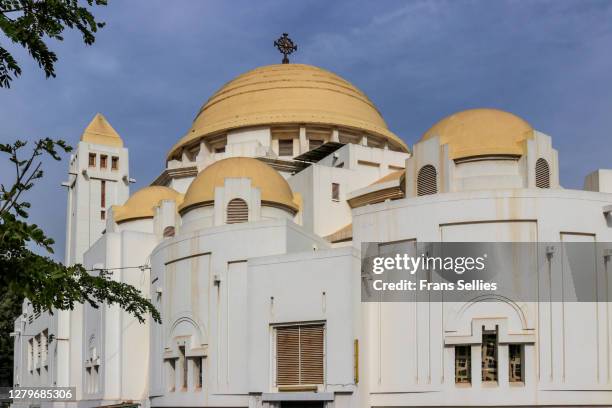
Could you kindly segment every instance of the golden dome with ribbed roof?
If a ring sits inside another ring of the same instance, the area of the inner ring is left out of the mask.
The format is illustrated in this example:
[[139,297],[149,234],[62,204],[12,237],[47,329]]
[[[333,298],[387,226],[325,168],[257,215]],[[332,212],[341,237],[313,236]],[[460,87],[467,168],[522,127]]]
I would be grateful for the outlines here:
[[477,156],[494,155],[509,155],[522,156],[526,151],[526,139],[533,139],[534,130],[530,124],[521,118],[511,113],[495,109],[471,109],[453,114],[443,119],[430,128],[422,137],[420,141],[427,140],[439,135],[441,145],[447,144],[449,148],[449,155],[451,159],[457,159]]
[[178,210],[182,213],[189,209],[214,202],[215,192],[215,187],[223,187],[227,178],[250,178],[252,186],[260,190],[262,204],[278,205],[289,209],[294,212],[298,211],[298,206],[288,183],[278,172],[268,165],[256,159],[247,157],[233,157],[218,161],[206,168],[193,180],[186,193],[185,198]]
[[311,65],[295,64],[280,64],[260,67],[239,76],[226,84],[211,97],[199,111],[189,131],[169,152],[168,159],[176,156],[184,146],[189,145],[200,138],[234,129],[255,126],[295,124],[329,125],[364,131],[380,136],[402,151],[408,151],[407,147],[401,139],[390,131],[381,115],[375,106],[365,94],[349,82],[334,73]]
[[152,218],[155,213],[154,208],[163,200],[173,200],[178,204],[182,203],[183,195],[171,188],[163,186],[148,186],[136,192],[128,199],[124,205],[112,207],[115,222],[119,223],[132,220],[146,218]]

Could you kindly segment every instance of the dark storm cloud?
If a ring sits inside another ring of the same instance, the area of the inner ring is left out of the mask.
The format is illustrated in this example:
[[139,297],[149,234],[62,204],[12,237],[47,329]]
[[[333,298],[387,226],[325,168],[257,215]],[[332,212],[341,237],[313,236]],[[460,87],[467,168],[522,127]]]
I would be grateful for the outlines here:
[[[222,84],[248,69],[281,61],[271,42],[286,30],[300,45],[292,60],[321,66],[340,74],[365,91],[377,105],[391,129],[412,145],[430,125],[451,112],[474,107],[496,107],[521,115],[539,130],[552,136],[554,145],[560,152],[561,180],[564,187],[581,187],[584,175],[597,168],[612,168],[612,1],[457,1],[397,2],[313,1],[207,2],[111,1],[111,5],[96,12],[107,24],[92,47],[84,47],[74,34],[63,43],[51,45],[60,55],[56,79],[47,80],[22,51],[15,51],[25,71],[10,90],[0,90],[0,141],[5,142],[19,137],[30,140],[44,136],[62,137],[75,145],[82,130],[96,112],[103,112],[130,148],[131,175],[138,180],[135,189],[146,185],[163,170],[165,153],[188,128],[199,107]],[[65,194],[60,184],[65,178],[66,162],[46,164],[47,177],[28,197],[33,203],[32,220],[42,225],[57,241],[57,257],[63,258]],[[0,163],[0,178],[5,181],[9,170]]]

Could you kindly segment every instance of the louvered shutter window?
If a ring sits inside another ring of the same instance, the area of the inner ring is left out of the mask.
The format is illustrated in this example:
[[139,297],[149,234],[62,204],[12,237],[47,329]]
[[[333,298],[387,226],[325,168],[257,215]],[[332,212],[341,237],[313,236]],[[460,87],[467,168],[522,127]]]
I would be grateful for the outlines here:
[[435,167],[431,165],[424,165],[419,171],[417,179],[417,196],[436,194],[437,192],[437,173]]
[[248,221],[248,205],[244,200],[236,198],[231,200],[228,204],[227,209],[227,224],[242,223]]
[[546,160],[540,157],[536,162],[535,170],[536,174],[536,188],[550,188],[550,171],[549,166]]
[[277,386],[300,385],[310,385],[323,384],[324,378],[324,325],[301,325],[297,326],[278,327],[276,330],[277,356],[276,366],[277,370]]

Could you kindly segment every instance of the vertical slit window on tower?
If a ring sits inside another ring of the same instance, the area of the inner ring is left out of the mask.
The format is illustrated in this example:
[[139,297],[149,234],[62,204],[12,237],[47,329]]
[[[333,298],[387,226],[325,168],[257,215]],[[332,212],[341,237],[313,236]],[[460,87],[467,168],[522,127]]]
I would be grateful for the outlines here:
[[101,155],[100,158],[100,166],[102,169],[106,169],[107,167],[107,162],[108,156],[106,155]]
[[103,180],[101,182],[101,207],[104,208],[106,207],[106,182],[107,181]]
[[48,329],[44,329],[42,333],[42,363],[45,368],[49,367],[48,366],[48,341],[49,343]]
[[33,371],[34,361],[34,349],[33,338],[30,338],[28,342],[28,371],[32,372]]
[[92,368],[90,367],[86,367],[86,387],[87,393],[92,393]]
[[119,158],[117,156],[113,156],[111,160],[111,169],[114,170],[118,170],[119,164]]
[[483,329],[482,340],[482,382],[498,382],[498,355],[497,334],[497,330],[488,331]]
[[90,153],[89,156],[89,167],[95,167],[96,165],[96,154],[94,153]]
[[460,384],[467,384],[471,383],[471,345],[461,345],[455,347],[455,383]]

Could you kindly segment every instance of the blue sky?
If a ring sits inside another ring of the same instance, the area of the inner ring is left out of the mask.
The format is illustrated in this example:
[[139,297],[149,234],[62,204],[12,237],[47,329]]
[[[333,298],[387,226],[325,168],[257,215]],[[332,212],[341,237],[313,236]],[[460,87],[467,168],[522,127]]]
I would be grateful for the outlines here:
[[[130,151],[131,176],[138,179],[133,191],[148,184],[163,170],[166,151],[187,131],[197,110],[215,90],[235,76],[257,66],[280,62],[281,57],[271,44],[283,32],[289,32],[299,46],[291,61],[317,65],[334,71],[365,91],[378,107],[390,128],[411,146],[432,124],[452,112],[475,107],[493,107],[519,114],[539,130],[551,135],[560,155],[561,181],[565,188],[581,188],[584,176],[596,168],[612,168],[612,1],[488,1],[231,1],[204,1],[110,0],[110,6],[94,10],[107,24],[92,47],[84,46],[77,35],[67,33],[64,43],[51,42],[51,48],[58,52],[57,78],[47,80],[25,52],[9,45],[25,71],[9,90],[0,89],[0,142],[51,136],[76,144],[82,131],[97,111],[103,113],[124,139]],[[27,197],[33,205],[30,218],[56,239],[57,258],[63,257],[66,194],[60,183],[66,178],[67,162],[46,162],[46,177]],[[0,181],[5,182],[12,176],[6,163],[0,163]],[[0,44],[7,46],[5,39],[0,33]]]

